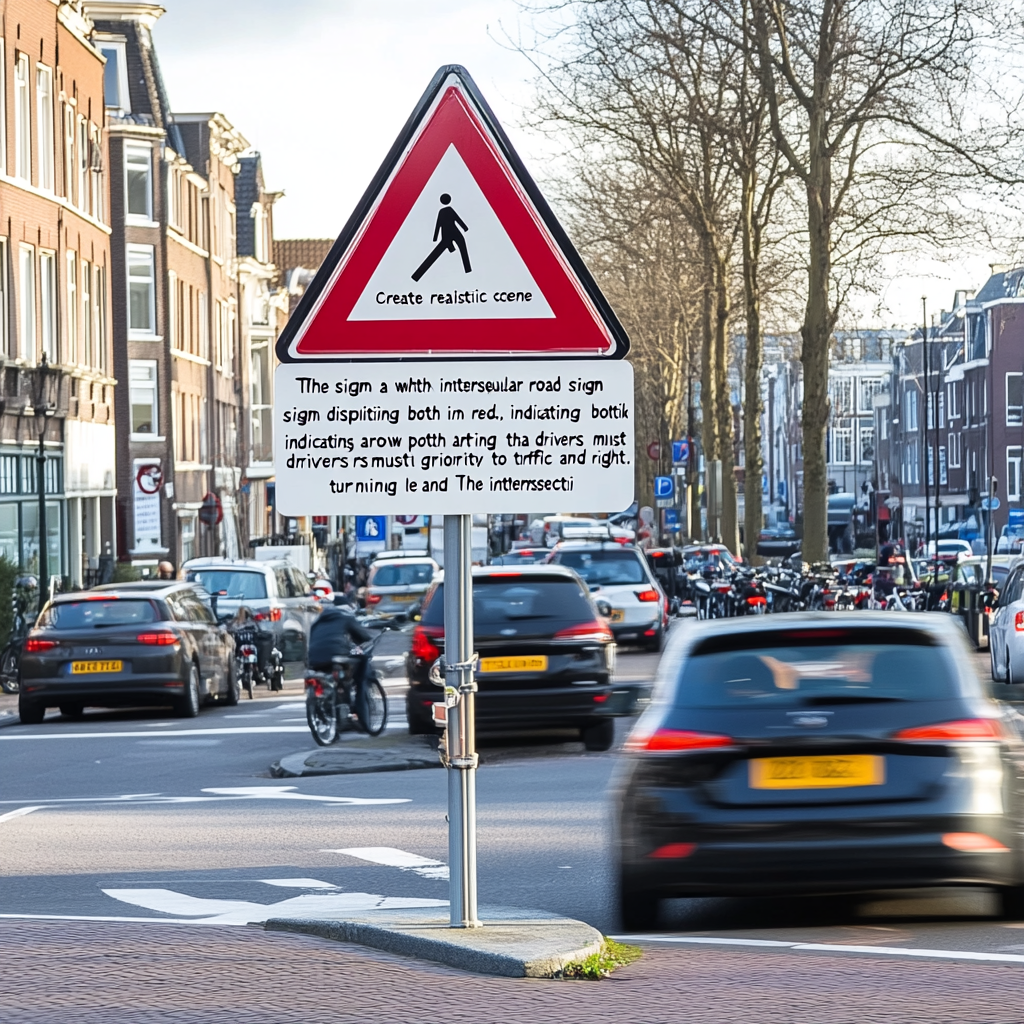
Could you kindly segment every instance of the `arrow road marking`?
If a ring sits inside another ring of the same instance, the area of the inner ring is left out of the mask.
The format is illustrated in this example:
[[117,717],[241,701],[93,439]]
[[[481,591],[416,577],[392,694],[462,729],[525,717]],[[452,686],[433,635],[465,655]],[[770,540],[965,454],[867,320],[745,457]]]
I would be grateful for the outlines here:
[[0,816],[0,823],[26,815],[44,808],[41,806],[26,806],[5,813]]
[[449,867],[442,862],[394,848],[384,847],[368,847],[325,850],[319,852],[340,853],[373,863],[414,872],[422,877],[443,880],[449,880]]

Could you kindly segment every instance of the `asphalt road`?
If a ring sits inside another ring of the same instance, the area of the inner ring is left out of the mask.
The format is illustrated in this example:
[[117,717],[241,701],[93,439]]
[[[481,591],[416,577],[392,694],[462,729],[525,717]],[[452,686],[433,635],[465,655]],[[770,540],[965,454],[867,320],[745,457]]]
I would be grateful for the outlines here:
[[[376,905],[431,905],[447,900],[446,787],[442,770],[275,780],[268,775],[271,762],[311,748],[298,681],[281,694],[264,694],[235,708],[206,708],[198,719],[176,719],[161,711],[89,712],[75,723],[51,714],[41,726],[3,725],[0,734],[0,942],[51,951],[70,928],[77,949],[124,944],[127,928],[160,959],[176,941],[162,924],[177,922],[181,935],[204,935],[221,950],[256,941],[194,927],[242,925],[293,910],[338,912]],[[693,900],[671,903],[664,931],[645,940],[660,964],[677,964],[675,977],[701,963],[699,984],[741,961],[756,971],[787,970],[821,979],[822,962],[843,977],[852,961],[900,965],[901,976],[927,988],[967,965],[1024,981],[1024,923],[1001,921],[989,892],[897,893],[852,901],[831,899]],[[584,753],[581,743],[547,740],[523,745],[484,744],[478,782],[480,903],[539,908],[586,920],[607,933],[615,934],[607,851],[609,828],[606,793],[616,754]],[[17,1016],[0,1012],[4,1022],[64,1019],[32,1002],[38,979],[11,1003],[15,974],[0,982],[0,1006],[20,1006]],[[658,657],[624,652],[618,661],[620,678],[651,678]],[[950,1020],[1020,1020],[996,1007],[986,1016],[973,1016],[953,1000]],[[403,729],[400,677],[388,680],[393,699],[391,728]],[[939,1016],[874,1015],[867,1003],[857,1020],[939,1020]],[[259,939],[289,952],[311,948],[292,936]],[[971,993],[962,970],[949,992]],[[1005,982],[985,983],[990,1001]],[[68,970],[84,965],[67,951]],[[633,1019],[676,1019],[637,1012]],[[219,1020],[195,1015],[159,1020]],[[121,981],[129,987],[139,979],[129,971]],[[800,1019],[847,1020],[843,1014]],[[259,1020],[291,1020],[282,1012]]]

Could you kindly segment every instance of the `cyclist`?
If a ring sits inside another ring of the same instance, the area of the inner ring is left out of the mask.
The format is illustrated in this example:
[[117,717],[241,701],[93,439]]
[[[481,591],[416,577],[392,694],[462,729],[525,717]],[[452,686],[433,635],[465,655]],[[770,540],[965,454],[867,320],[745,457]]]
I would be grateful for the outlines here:
[[[308,667],[314,671],[329,672],[333,670],[332,659],[337,656],[352,656],[352,648],[373,639],[373,634],[360,624],[352,613],[344,607],[326,604],[310,629],[307,656]],[[368,712],[365,699],[365,685],[370,657],[361,653],[357,657],[357,663],[354,675],[357,706],[354,710],[361,721],[366,721]]]

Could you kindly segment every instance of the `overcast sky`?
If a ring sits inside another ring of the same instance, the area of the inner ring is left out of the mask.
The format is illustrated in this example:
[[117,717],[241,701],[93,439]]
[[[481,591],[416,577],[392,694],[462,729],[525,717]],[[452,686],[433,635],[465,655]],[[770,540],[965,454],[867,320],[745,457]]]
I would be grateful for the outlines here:
[[[153,32],[172,107],[177,111],[221,111],[262,155],[266,186],[287,193],[275,208],[275,235],[280,238],[336,236],[434,72],[443,63],[461,63],[469,69],[529,167],[536,169],[541,154],[539,141],[515,128],[533,92],[531,64],[501,41],[529,28],[514,0],[165,0],[166,11]],[[901,261],[886,269],[890,279],[881,296],[884,311],[876,317],[873,299],[844,318],[844,327],[891,326],[920,322],[921,296],[926,294],[931,312],[950,305],[954,288],[979,288],[988,275],[987,256],[972,254],[953,264]]]

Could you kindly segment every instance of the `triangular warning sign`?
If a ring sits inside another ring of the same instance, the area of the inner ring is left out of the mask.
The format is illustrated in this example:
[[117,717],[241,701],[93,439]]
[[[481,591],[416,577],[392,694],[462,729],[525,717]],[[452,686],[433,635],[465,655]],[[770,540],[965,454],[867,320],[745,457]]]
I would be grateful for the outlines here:
[[283,332],[277,349],[281,361],[411,358],[526,358],[623,357],[629,348],[626,334],[464,68],[448,65],[436,76]]

